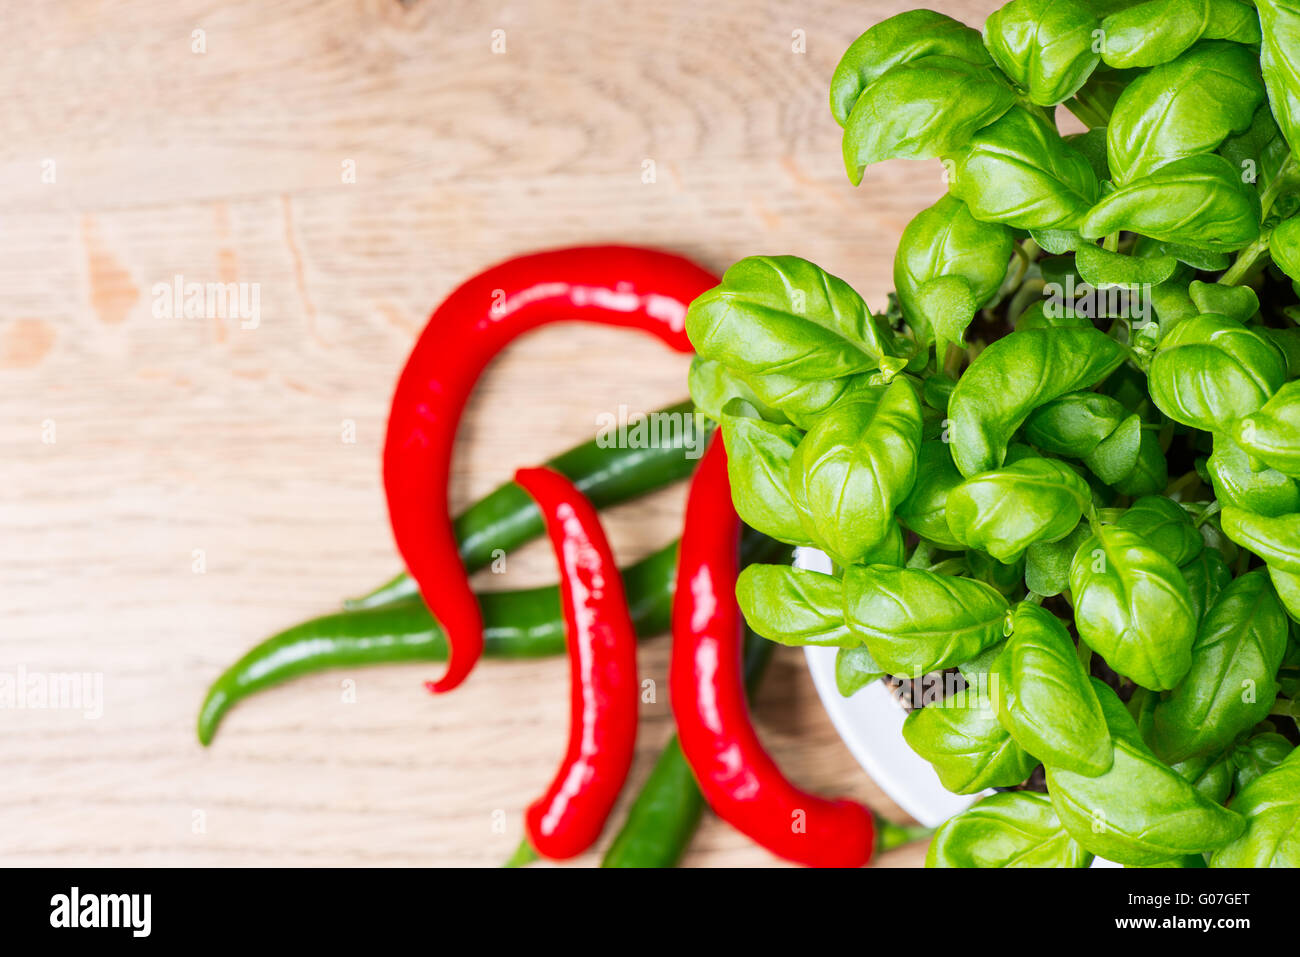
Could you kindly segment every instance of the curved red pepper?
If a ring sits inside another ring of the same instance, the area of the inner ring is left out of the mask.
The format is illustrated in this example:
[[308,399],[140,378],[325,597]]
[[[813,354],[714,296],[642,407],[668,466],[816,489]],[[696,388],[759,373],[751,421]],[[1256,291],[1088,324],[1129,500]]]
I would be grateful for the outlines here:
[[574,320],[643,329],[681,353],[692,349],[684,330],[685,309],[696,296],[717,284],[717,278],[682,256],[636,247],[598,246],[560,249],[528,255],[494,266],[465,282],[437,308],[415,346],[398,381],[392,403],[384,451],[384,479],[391,524],[399,550],[428,607],[447,633],[450,655],[446,674],[430,688],[435,691],[450,691],[466,677],[481,654],[483,645],[481,614],[460,560],[447,503],[451,453],[458,423],[471,390],[487,363],[516,337],[546,323]]
[[551,859],[566,859],[581,853],[595,842],[623,787],[634,756],[638,711],[636,637],[618,568],[594,507],[567,478],[547,468],[519,469],[514,480],[539,504],[560,569],[560,584],[571,674],[571,713],[568,750],[547,792],[526,810],[526,827],[530,844],[539,853]]
[[670,666],[670,693],[682,750],[710,806],[724,820],[778,856],[808,866],[855,867],[868,863],[874,847],[874,824],[869,810],[852,800],[829,800],[804,792],[790,783],[765,751],[751,723],[745,697],[742,666],[743,621],[735,596],[740,522],[732,504],[727,474],[725,449],[719,437],[710,443],[690,487],[680,551],[672,620],[673,642]]

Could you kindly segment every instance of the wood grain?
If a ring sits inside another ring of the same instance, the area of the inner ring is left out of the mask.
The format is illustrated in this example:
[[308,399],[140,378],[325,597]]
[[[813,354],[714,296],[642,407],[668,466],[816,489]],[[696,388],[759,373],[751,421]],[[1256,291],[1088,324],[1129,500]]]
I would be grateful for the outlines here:
[[[0,860],[8,864],[279,864],[496,865],[519,841],[521,810],[550,776],[563,744],[567,674],[562,662],[486,663],[457,694],[433,700],[419,686],[436,668],[401,666],[313,676],[241,704],[206,751],[194,740],[194,715],[207,683],[256,640],[383,580],[397,568],[377,472],[385,409],[396,373],[428,312],[459,280],[498,259],[533,248],[607,240],[670,246],[719,269],[745,253],[798,253],[845,277],[877,304],[890,287],[892,248],[906,221],[943,188],[932,164],[884,164],[856,191],[845,180],[825,89],[836,59],[857,32],[908,2],[449,2],[159,2],[27,4],[3,3],[8,54],[0,63],[0,506],[0,671],[102,673],[104,714],[95,721],[70,710],[0,709],[0,758],[8,783],[0,807]],[[491,367],[475,398],[456,452],[455,503],[463,504],[529,464],[594,434],[599,412],[652,407],[684,396],[685,361],[620,333],[565,325],[529,337]],[[849,756],[823,714],[798,653],[782,652],[757,702],[761,734],[793,778],[819,791],[848,794],[903,819]],[[233,319],[156,318],[153,288],[179,274],[189,281],[258,283],[262,321],[252,330]],[[615,550],[629,561],[675,535],[684,492],[676,489],[611,514]],[[769,865],[773,858],[711,819],[688,854],[688,865]],[[661,682],[657,703],[645,706],[637,782],[669,732],[663,638],[645,646],[644,671]],[[554,575],[547,551],[531,546],[487,584],[510,588]],[[995,4],[962,0],[944,8],[976,25]],[[916,865],[923,849],[907,848],[880,863]]]

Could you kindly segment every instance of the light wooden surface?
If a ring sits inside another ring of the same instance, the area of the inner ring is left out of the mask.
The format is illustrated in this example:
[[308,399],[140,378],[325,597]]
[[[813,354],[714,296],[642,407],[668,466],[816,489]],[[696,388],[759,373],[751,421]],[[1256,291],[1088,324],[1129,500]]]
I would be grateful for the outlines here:
[[[493,261],[534,248],[605,240],[670,246],[719,269],[745,253],[799,253],[846,278],[878,305],[889,287],[892,248],[907,219],[942,190],[936,166],[887,164],[855,191],[844,178],[825,88],[839,53],[866,26],[907,2],[463,2],[3,3],[7,55],[0,60],[0,581],[0,672],[101,672],[105,709],[97,721],[67,710],[0,709],[0,862],[7,864],[273,864],[496,865],[517,845],[522,809],[550,777],[563,745],[568,673],[562,661],[483,665],[458,693],[433,700],[420,686],[441,667],[401,666],[309,677],[238,706],[207,751],[194,740],[194,712],[209,681],[256,640],[387,578],[397,567],[379,481],[379,452],[391,384],[426,314],[459,280]],[[568,325],[537,334],[512,349],[482,381],[457,450],[455,499],[462,504],[526,465],[593,435],[599,412],[654,407],[685,395],[685,362],[638,338]],[[822,792],[851,795],[902,819],[844,749],[820,707],[799,654],[781,653],[758,699],[760,733],[793,779]],[[262,321],[154,318],[153,287],[179,273],[189,281],[259,283]],[[613,515],[614,548],[628,561],[676,535],[682,488]],[[671,729],[665,687],[666,639],[645,645],[643,670],[661,681],[657,704],[646,705],[635,786]],[[767,865],[774,859],[715,820],[705,821],[687,865]],[[554,577],[549,553],[533,546],[488,585],[513,588]],[[978,25],[992,3],[962,1],[944,8]],[[919,847],[886,856],[881,863],[916,864]]]

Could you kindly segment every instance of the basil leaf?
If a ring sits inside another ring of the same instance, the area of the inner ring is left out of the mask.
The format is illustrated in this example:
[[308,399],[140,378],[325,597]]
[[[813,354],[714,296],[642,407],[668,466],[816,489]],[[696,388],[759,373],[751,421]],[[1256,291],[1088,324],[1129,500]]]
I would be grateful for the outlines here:
[[842,696],[849,697],[868,685],[884,676],[884,671],[874,660],[866,646],[859,645],[852,647],[841,647],[836,654],[835,673],[837,689]]
[[1051,542],[1063,538],[1074,529],[1091,501],[1091,492],[1086,482],[1071,468],[1058,460],[1031,457],[970,477],[949,492],[946,503],[947,521],[953,537],[969,548],[979,549],[1008,564],[1020,558],[1028,546],[1038,541]]
[[1233,772],[1233,787],[1239,794],[1256,779],[1281,764],[1295,749],[1289,740],[1277,732],[1262,732],[1240,743],[1231,753],[1230,766]]
[[1006,644],[1005,639],[986,648],[970,660],[958,664],[959,672],[968,684],[975,685],[981,677],[989,675],[995,668],[999,657]]
[[916,9],[897,14],[871,27],[850,45],[836,67],[830,83],[831,112],[838,124],[844,126],[863,91],[883,74],[899,64],[925,56],[941,54],[979,64],[990,63],[979,32],[952,18],[932,10]]
[[795,378],[787,375],[746,373],[740,376],[760,402],[760,410],[767,408],[774,412],[778,420],[788,420],[805,431],[831,406],[850,397],[865,393],[880,393],[884,387],[880,372],[859,374],[841,378],[812,380]]
[[1009,563],[1005,563],[982,551],[971,549],[966,552],[965,560],[970,577],[990,585],[1000,593],[1009,598],[1023,592],[1024,560],[1023,556]]
[[999,723],[992,704],[974,688],[965,688],[943,700],[911,712],[904,722],[902,732],[904,738],[914,751],[933,765],[944,787],[956,793],[966,794],[975,793],[989,787],[1012,786],[1023,782],[1039,762],[1023,750]]
[[[1174,242],[1162,242],[1142,235],[1133,246],[1134,255],[1149,257],[1171,256],[1198,271],[1217,272],[1227,269],[1230,263],[1230,257],[1226,253],[1207,250]],[[1165,293],[1180,291],[1190,304],[1190,297],[1186,295],[1187,289],[1179,282],[1168,281],[1160,287]],[[1192,307],[1187,313],[1195,314],[1196,310]],[[1157,290],[1149,290],[1153,297]]]
[[882,565],[901,568],[906,564],[908,556],[903,529],[897,521],[890,521],[885,538],[864,553],[860,560],[860,564],[873,565]]
[[[931,207],[918,214],[904,230],[895,255],[893,277],[904,318],[922,345],[932,342],[937,330],[951,341],[961,341],[963,331],[976,312],[996,295],[1006,274],[1013,247],[1012,232],[1005,226],[977,221],[962,201],[948,194]],[[962,280],[955,286],[942,280]],[[969,299],[962,298],[961,290],[969,292]]]
[[1001,223],[1018,228],[1049,229],[1071,229],[1078,225],[1098,198],[1099,184],[1087,158],[1067,144],[1050,123],[1025,109],[1013,108],[996,121],[974,134],[966,146],[951,157],[950,192],[965,202],[975,219]]
[[938,411],[946,413],[950,396],[955,385],[955,379],[943,373],[934,373],[925,379],[922,390],[922,398],[926,405]]
[[946,507],[948,495],[964,479],[953,463],[948,445],[940,441],[927,441],[922,443],[919,456],[916,479],[910,492],[899,506],[897,514],[900,521],[919,536],[944,548],[959,550],[964,546],[953,536],[948,524]]
[[1284,570],[1274,565],[1269,565],[1267,568],[1270,579],[1289,617],[1294,621],[1300,621],[1300,574]]
[[1300,216],[1294,216],[1276,226],[1270,236],[1270,253],[1275,264],[1293,280],[1300,281]]
[[1118,401],[1109,395],[1091,392],[1076,392],[1061,396],[1035,409],[1024,422],[1024,434],[1031,443],[1047,453],[1081,459],[1089,455],[1133,415]]
[[891,675],[917,677],[970,660],[1003,638],[1003,625],[1008,603],[995,589],[981,582],[939,574],[921,569],[850,566],[843,578],[845,619],[853,633],[866,644],[875,660]]
[[1141,740],[1149,747],[1154,734],[1154,726],[1153,715],[1155,706],[1159,699],[1159,694],[1143,687],[1136,687],[1127,705],[1126,709],[1136,726]]
[[1246,829],[1236,840],[1216,852],[1210,860],[1210,867],[1300,867],[1300,751],[1293,751],[1280,765],[1255,779],[1233,800],[1233,809],[1245,817]]
[[1264,94],[1253,49],[1239,44],[1217,41],[1201,44],[1171,62],[1152,68],[1133,81],[1119,98],[1107,129],[1108,162],[1116,183],[1128,183],[1148,175],[1173,162],[1213,151],[1231,134],[1247,130]]
[[1046,252],[1052,255],[1063,255],[1074,251],[1087,243],[1074,229],[1029,229],[1030,234],[1035,243]]
[[947,821],[936,832],[927,851],[926,867],[992,868],[997,867],[1035,867],[1085,868],[1094,857],[1073,841],[1061,825],[1047,795],[1026,791],[1009,791],[990,795]]
[[1231,250],[1245,247],[1259,237],[1261,210],[1258,191],[1241,179],[1239,171],[1218,155],[1206,153],[1169,163],[1143,177],[1133,179],[1103,197],[1086,216],[1078,229],[1084,237],[1095,240],[1120,231],[1136,232],[1159,240],[1200,248]]
[[1204,548],[1204,542],[1189,513],[1179,504],[1164,496],[1148,495],[1138,499],[1120,516],[1115,525],[1138,535],[1149,545],[1176,565],[1181,566],[1197,557]]
[[[1285,360],[1280,351],[1266,338],[1235,320],[1211,314],[1205,314],[1182,320],[1164,336],[1147,372],[1151,398],[1164,414],[1178,422],[1207,431],[1214,431],[1258,410],[1286,380]],[[1239,436],[1236,441],[1249,449]]]
[[1199,623],[1217,598],[1221,591],[1232,579],[1232,573],[1218,549],[1204,548],[1197,557],[1179,567],[1187,586],[1194,619]]
[[1237,737],[1267,717],[1279,690],[1275,678],[1288,642],[1288,621],[1263,568],[1239,577],[1224,588],[1202,622],[1191,654],[1191,667],[1181,682],[1154,707],[1157,751],[1168,762],[1225,749]]
[[1172,764],[1171,768],[1191,784],[1193,788],[1209,800],[1217,804],[1225,804],[1233,786],[1234,766],[1226,755],[1217,756],[1200,756]]
[[[1104,128],[1094,128],[1082,133],[1068,134],[1064,136],[1065,142],[1079,152],[1088,161],[1099,184],[1111,178],[1106,152],[1106,134]],[[1071,249],[1076,249],[1084,241],[1074,232]]]
[[1273,116],[1269,103],[1265,102],[1256,111],[1250,126],[1244,132],[1227,137],[1218,151],[1237,168],[1241,170],[1244,179],[1264,187],[1271,183],[1278,176],[1290,154],[1290,148]]
[[1030,545],[1026,552],[1025,584],[1031,592],[1048,597],[1057,595],[1069,589],[1069,570],[1078,547],[1091,537],[1091,529],[1084,523],[1078,526],[1066,537],[1056,542],[1049,543],[1041,542]]
[[1082,847],[1116,863],[1144,866],[1186,855],[1218,850],[1236,839],[1246,827],[1241,816],[1208,800],[1177,773],[1160,761],[1144,744],[1132,719],[1112,690],[1098,679],[1091,680],[1106,717],[1114,748],[1114,762],[1109,772],[1093,777],[1047,766],[1047,782],[1050,799],[1063,826]]
[[1152,494],[1165,488],[1168,481],[1168,468],[1165,456],[1161,448],[1157,434],[1144,428],[1141,432],[1137,460],[1131,472],[1119,480],[1110,483],[1115,490],[1121,494],[1136,497]]
[[729,401],[723,409],[720,423],[727,454],[727,470],[734,503],[738,514],[747,525],[782,542],[799,545],[813,544],[805,534],[789,490],[790,459],[803,434],[793,427],[763,421],[753,406],[738,398]]
[[1140,418],[1135,413],[1127,418],[1088,455],[1084,459],[1085,464],[1101,481],[1112,485],[1121,482],[1133,475],[1138,466],[1142,448],[1142,428]]
[[782,565],[751,564],[741,571],[736,584],[737,600],[750,628],[764,638],[784,645],[803,646],[808,645],[846,647],[861,643],[847,628],[843,613],[843,591],[839,579],[819,572]]
[[1041,106],[1051,106],[1066,101],[1082,86],[1099,62],[1099,53],[1093,49],[1093,34],[1099,25],[1097,17],[1086,5],[1075,0],[1013,0],[987,17],[984,28],[984,42],[998,67],[1027,93],[1031,101]]
[[1220,314],[1244,323],[1250,320],[1259,310],[1259,300],[1255,291],[1248,286],[1229,286],[1217,283],[1207,283],[1199,281],[1192,281],[1188,288],[1189,295],[1201,313]]
[[1228,504],[1221,511],[1221,526],[1225,535],[1238,545],[1254,553],[1269,565],[1295,575],[1300,575],[1300,513],[1292,513],[1279,516],[1265,516]]
[[[1215,432],[1213,450],[1207,461],[1207,468],[1216,499],[1266,516],[1277,516],[1300,510],[1300,487],[1294,479],[1271,467],[1257,468],[1250,454],[1226,435]],[[1241,422],[1249,421],[1253,417],[1248,417]]]
[[851,287],[808,261],[792,256],[756,256],[742,259],[727,270],[720,284],[693,300],[686,315],[686,331],[697,352],[743,373],[780,374],[807,379],[835,378],[880,369],[891,375],[904,364],[890,354],[890,336]]
[[722,409],[733,397],[743,399],[757,409],[764,419],[771,422],[784,422],[786,418],[782,414],[766,406],[757,396],[744,378],[721,363],[696,357],[692,361],[688,375],[688,385],[692,400],[698,411],[715,421],[721,419]]
[[992,343],[974,360],[959,380],[949,404],[952,456],[959,470],[968,477],[1002,465],[1011,436],[1034,409],[1066,393],[1093,386],[1120,365],[1125,355],[1120,345],[1095,328],[1020,329]]
[[884,539],[892,526],[894,510],[913,487],[921,439],[922,422],[919,402],[913,387],[904,379],[897,379],[876,399],[858,397],[835,406],[806,435],[795,450],[790,469],[791,490],[796,502],[804,504],[815,538],[847,562],[859,561],[874,546]]
[[915,292],[915,306],[932,328],[937,339],[965,346],[965,331],[981,306],[969,281],[960,276],[942,276],[923,283]]
[[1109,15],[1102,23],[1102,57],[1108,65],[1119,68],[1148,67],[1167,62],[1177,57],[1199,40],[1218,38],[1245,44],[1258,44],[1261,38],[1258,20],[1250,6],[1237,0],[1149,0]]
[[1293,151],[1300,149],[1300,65],[1296,53],[1300,46],[1300,4],[1293,0],[1255,0],[1261,24],[1263,43],[1260,62],[1273,113]]
[[1021,747],[1048,764],[1086,775],[1098,775],[1110,769],[1113,759],[1110,736],[1100,704],[1064,625],[1049,611],[1025,601],[1012,609],[1011,633],[997,662],[994,699],[999,721]]
[[[1293,381],[1280,386],[1253,414],[1246,414],[1231,425],[1233,438],[1247,453],[1288,476],[1300,476],[1300,381]],[[1271,385],[1274,380],[1270,378],[1264,385]]]
[[1261,330],[1264,334],[1279,350],[1285,357],[1288,377],[1293,378],[1300,376],[1300,328],[1288,328],[1282,329],[1266,327]]
[[1078,633],[1114,670],[1153,691],[1173,688],[1188,671],[1196,628],[1186,584],[1177,566],[1134,533],[1114,526],[1101,526],[1079,548],[1071,564],[1070,581]]
[[[1014,105],[1015,93],[1000,81],[992,68],[947,55],[930,55],[907,61],[889,69],[863,90],[845,124],[842,148],[846,171],[852,184],[859,185],[866,166],[888,159],[933,159],[961,148],[976,131],[992,122]],[[952,95],[959,88],[961,96]]]
[[1109,251],[1090,243],[1085,243],[1075,252],[1077,268],[1082,278],[1089,284],[1097,288],[1153,286],[1164,282],[1172,276],[1178,267],[1178,260],[1172,256],[1151,256],[1142,258]]
[[[1180,283],[1167,282],[1151,289],[1149,293],[1152,307],[1159,321],[1167,326],[1171,326],[1184,319],[1198,314],[1198,310],[1187,291]],[[1222,268],[1227,268],[1226,255]]]

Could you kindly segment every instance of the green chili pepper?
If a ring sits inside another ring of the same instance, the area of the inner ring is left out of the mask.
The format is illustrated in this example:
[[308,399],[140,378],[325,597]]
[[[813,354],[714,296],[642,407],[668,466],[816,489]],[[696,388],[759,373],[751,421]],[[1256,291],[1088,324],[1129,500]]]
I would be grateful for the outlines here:
[[[631,807],[622,827],[605,854],[601,866],[612,868],[664,868],[676,866],[695,831],[706,804],[675,735],[668,742]],[[752,695],[776,647],[773,643],[750,632],[747,636],[745,655],[746,690]]]
[[[227,710],[242,698],[295,677],[326,669],[398,662],[446,661],[447,645],[444,633],[418,597],[380,607],[330,614],[298,624],[260,643],[227,669],[210,687],[197,719],[200,743],[208,745]],[[480,593],[479,598],[484,620],[485,656],[499,658],[533,658],[564,654],[565,628],[557,586],[551,585],[521,590]],[[645,638],[668,630],[676,571],[677,543],[673,543],[622,570],[630,612],[638,634]],[[747,529],[741,548],[742,561],[775,559],[784,547]]]
[[705,807],[704,799],[674,735],[665,747],[629,811],[626,821],[602,860],[602,868],[668,868],[676,865],[694,833]]
[[[660,430],[661,442],[647,447],[602,447],[599,438],[575,447],[548,461],[546,465],[571,479],[579,489],[598,509],[635,498],[689,476],[697,463],[713,424],[702,416],[692,414],[694,407],[688,400],[651,414],[673,416],[670,421],[681,426]],[[487,566],[498,550],[507,552],[541,535],[545,527],[534,502],[513,480],[502,485],[465,510],[453,522],[467,574]],[[418,595],[417,584],[404,572],[364,596],[344,601],[345,609],[354,610],[385,605]]]
[[[446,638],[421,601],[414,598],[381,607],[331,614],[303,622],[260,643],[229,668],[210,688],[199,717],[199,737],[203,744],[209,743],[221,718],[236,701],[260,690],[304,674],[329,668],[396,662],[446,660]],[[563,653],[565,632],[556,586],[544,586],[525,590],[483,593],[479,596],[484,615],[486,656],[502,658],[533,658]],[[676,564],[676,542],[623,570],[632,617],[640,634],[655,634],[667,628]]]

